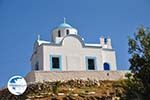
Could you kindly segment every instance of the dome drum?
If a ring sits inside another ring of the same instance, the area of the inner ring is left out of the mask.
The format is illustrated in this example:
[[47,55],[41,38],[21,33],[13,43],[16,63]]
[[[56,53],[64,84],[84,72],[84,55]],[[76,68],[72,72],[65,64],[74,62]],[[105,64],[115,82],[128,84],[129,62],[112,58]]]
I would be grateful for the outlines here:
[[63,38],[64,37],[67,35],[72,34],[78,35],[77,34],[78,31],[70,25],[66,23],[63,23],[61,24],[56,28],[52,31],[52,42],[57,43],[59,43]]

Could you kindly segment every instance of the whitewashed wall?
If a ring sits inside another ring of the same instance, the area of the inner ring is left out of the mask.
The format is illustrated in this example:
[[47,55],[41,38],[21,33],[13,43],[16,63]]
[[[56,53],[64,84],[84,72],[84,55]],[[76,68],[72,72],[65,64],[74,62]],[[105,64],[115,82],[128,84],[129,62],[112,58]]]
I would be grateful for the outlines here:
[[[103,64],[104,62],[108,62],[110,65],[110,70],[116,70],[116,62],[115,51],[109,50],[110,51],[103,50],[100,48],[85,47],[83,48],[81,43],[77,38],[70,36],[66,36],[63,41],[62,46],[58,46],[42,45],[43,49],[43,51],[41,55],[41,57],[43,53],[43,59],[41,62],[41,64],[43,64],[43,69],[45,71],[49,71],[50,69],[50,55],[61,55],[62,57],[62,70],[65,71],[82,71],[86,70],[86,65],[85,56],[96,57],[96,67],[98,67],[97,70],[103,70]],[[44,62],[42,63],[42,61]]]

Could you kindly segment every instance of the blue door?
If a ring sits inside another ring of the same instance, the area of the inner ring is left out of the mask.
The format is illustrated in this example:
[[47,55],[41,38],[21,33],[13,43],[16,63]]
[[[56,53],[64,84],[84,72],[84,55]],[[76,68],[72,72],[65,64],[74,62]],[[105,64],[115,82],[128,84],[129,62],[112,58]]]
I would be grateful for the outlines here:
[[104,70],[110,70],[110,65],[108,63],[104,63]]

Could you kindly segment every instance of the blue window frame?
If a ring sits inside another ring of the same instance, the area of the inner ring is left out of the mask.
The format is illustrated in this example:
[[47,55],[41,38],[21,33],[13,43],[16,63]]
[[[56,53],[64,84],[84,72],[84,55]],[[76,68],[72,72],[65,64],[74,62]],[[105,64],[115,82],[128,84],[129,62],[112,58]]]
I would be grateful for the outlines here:
[[96,59],[96,57],[87,56],[85,57],[86,65],[86,70],[97,70]]
[[110,66],[109,63],[106,62],[102,65],[104,66],[104,70],[110,70]]
[[62,69],[62,57],[59,55],[50,55],[50,70],[53,71],[51,70],[56,70],[61,71]]

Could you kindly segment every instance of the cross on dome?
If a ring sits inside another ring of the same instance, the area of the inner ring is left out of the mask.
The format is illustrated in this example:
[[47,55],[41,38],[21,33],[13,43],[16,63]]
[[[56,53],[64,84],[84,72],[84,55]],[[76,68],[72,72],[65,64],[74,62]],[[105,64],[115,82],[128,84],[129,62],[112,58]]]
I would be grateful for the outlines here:
[[57,27],[62,28],[72,28],[72,26],[70,24],[66,23],[66,18],[64,16],[63,21],[63,23],[62,23]]

